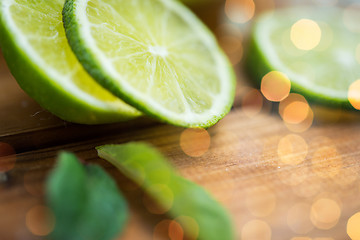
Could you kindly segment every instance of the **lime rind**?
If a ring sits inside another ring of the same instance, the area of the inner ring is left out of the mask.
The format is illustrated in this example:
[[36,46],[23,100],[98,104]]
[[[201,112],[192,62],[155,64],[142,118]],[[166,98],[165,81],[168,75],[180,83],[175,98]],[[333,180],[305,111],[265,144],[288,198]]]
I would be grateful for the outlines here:
[[[245,58],[245,65],[246,71],[250,78],[256,86],[260,89],[262,77],[271,71],[282,71],[278,69],[280,68],[275,68],[267,58],[263,54],[262,50],[258,48],[257,44],[253,38],[251,38],[248,45],[248,51]],[[354,109],[351,105],[347,100],[343,99],[334,99],[325,94],[321,93],[317,93],[305,88],[300,84],[294,81],[292,77],[289,77],[291,81],[291,92],[300,94],[304,96],[309,102],[335,108],[339,107],[347,109]],[[283,71],[284,73],[287,71]]]
[[81,89],[70,81],[66,81],[65,77],[58,74],[56,70],[46,66],[46,64],[28,42],[28,40],[12,19],[9,9],[13,4],[18,4],[13,1],[5,0],[0,3],[0,45],[4,56],[11,72],[23,90],[38,102],[41,106],[62,119],[67,121],[84,124],[100,124],[117,122],[132,119],[142,114],[120,100],[110,101],[102,101],[93,97]]
[[174,113],[159,105],[159,103],[139,92],[134,90],[127,82],[122,80],[118,73],[110,65],[102,64],[109,61],[100,50],[96,47],[96,43],[90,33],[90,25],[85,13],[86,6],[88,1],[78,1],[68,0],[65,4],[63,14],[63,20],[66,31],[66,35],[72,48],[79,60],[91,76],[112,93],[143,112],[162,121],[175,125],[186,127],[209,127],[213,125],[226,115],[230,111],[233,101],[235,93],[235,77],[231,65],[217,44],[215,39],[207,28],[189,11],[178,2],[170,0],[160,1],[164,5],[180,15],[189,25],[197,29],[201,37],[205,44],[211,46],[212,55],[220,72],[218,76],[221,76],[220,87],[221,91],[217,97],[213,102],[213,107],[204,113],[186,112],[184,114]]
[[[270,71],[280,71],[286,74],[291,81],[291,92],[295,92],[304,95],[308,101],[319,104],[326,105],[333,107],[340,107],[349,109],[353,109],[347,98],[348,85],[352,82],[356,80],[356,74],[351,73],[353,79],[347,79],[345,84],[342,78],[337,79],[331,75],[331,77],[337,81],[341,81],[339,84],[344,86],[335,85],[333,88],[330,83],[319,82],[325,79],[332,80],[323,76],[323,79],[313,79],[305,74],[295,72],[287,66],[291,61],[284,61],[280,59],[279,54],[285,54],[280,51],[281,47],[279,42],[273,43],[269,36],[276,30],[280,32],[277,28],[276,24],[284,25],[289,27],[298,20],[305,18],[312,19],[320,23],[325,22],[331,27],[335,27],[334,33],[339,28],[338,23],[331,24],[337,16],[342,16],[341,9],[331,7],[320,9],[312,9],[305,7],[294,9],[282,9],[272,12],[265,13],[256,20],[253,27],[245,62],[248,73],[256,81],[258,86],[260,86],[261,80],[264,75]],[[325,62],[333,57],[330,55],[321,62],[311,62],[313,68],[318,68],[325,65]],[[304,55],[315,51],[318,57],[320,54],[328,54],[315,48],[309,52],[303,51]],[[341,66],[333,64],[333,67],[328,68],[329,71],[342,71]],[[349,71],[343,70],[345,77],[350,76]],[[283,23],[279,23],[273,18],[282,18]],[[342,39],[336,39],[336,44],[340,43]],[[291,62],[298,61],[297,56]],[[334,43],[332,47],[337,48],[338,46]],[[357,78],[360,77],[359,73]]]

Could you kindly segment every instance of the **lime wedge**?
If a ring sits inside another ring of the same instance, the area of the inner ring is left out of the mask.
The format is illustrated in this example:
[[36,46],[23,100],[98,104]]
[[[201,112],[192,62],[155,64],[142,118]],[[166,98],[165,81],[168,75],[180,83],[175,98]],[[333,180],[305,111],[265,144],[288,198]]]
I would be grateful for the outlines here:
[[172,0],[136,0],[126,1],[76,0],[69,0],[65,2],[64,12],[64,24],[70,45],[80,61],[88,72],[101,84],[115,95],[144,112],[160,120],[176,125],[187,127],[208,127],[214,124],[224,116],[230,109],[233,102],[235,86],[235,77],[231,66],[210,32],[191,12],[178,1]]
[[127,105],[104,89],[88,75],[76,58],[68,44],[62,22],[62,12],[64,0],[39,0],[35,1],[21,0],[0,0],[0,44],[5,58],[12,73],[21,87],[43,107],[61,118],[72,122],[88,124],[94,124],[107,123],[130,119],[140,115],[138,111]]
[[283,73],[291,80],[291,91],[301,93],[310,101],[332,106],[351,107],[348,98],[348,91],[351,84],[360,78],[360,68],[356,53],[359,46],[360,32],[352,32],[343,21],[345,12],[343,9],[333,8],[306,8],[284,9],[267,13],[259,17],[255,23],[247,61],[247,68],[252,76],[260,83],[263,76],[271,71],[278,71]]

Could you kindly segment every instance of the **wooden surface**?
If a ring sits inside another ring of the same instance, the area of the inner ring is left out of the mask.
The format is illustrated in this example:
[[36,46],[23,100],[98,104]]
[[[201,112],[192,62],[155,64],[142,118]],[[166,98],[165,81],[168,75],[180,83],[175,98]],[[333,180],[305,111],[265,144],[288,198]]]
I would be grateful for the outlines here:
[[[244,75],[239,73],[238,92],[234,109],[220,122],[208,130],[211,141],[209,149],[199,157],[191,157],[185,154],[180,145],[180,137],[184,129],[163,124],[147,118],[141,118],[130,122],[97,126],[85,126],[64,122],[43,109],[20,89],[6,67],[4,60],[0,56],[0,143],[11,145],[17,155],[12,158],[16,164],[10,170],[0,174],[0,240],[31,239],[43,239],[36,230],[36,218],[31,218],[31,209],[44,203],[43,185],[49,171],[53,166],[57,152],[68,149],[85,161],[99,164],[112,174],[128,200],[131,211],[131,219],[124,233],[117,239],[126,240],[169,239],[158,233],[159,227],[158,223],[170,217],[163,215],[152,214],[144,204],[144,193],[106,162],[98,158],[94,147],[105,143],[124,143],[130,141],[145,141],[151,143],[164,153],[183,176],[199,184],[211,192],[229,211],[235,226],[237,239],[257,240],[268,239],[280,240],[284,239],[303,240],[309,239],[326,240],[334,239],[339,240],[349,239],[346,230],[348,219],[360,210],[360,181],[359,177],[360,165],[360,121],[314,122],[312,127],[301,133],[295,133],[289,130],[276,112],[270,110],[270,104],[265,102],[260,113],[255,112],[258,106],[253,100],[249,106],[243,101],[249,88],[243,88]],[[289,133],[299,141],[279,156],[279,145]],[[209,13],[198,10],[208,23],[216,24]],[[241,68],[237,67],[238,72],[242,72]]]

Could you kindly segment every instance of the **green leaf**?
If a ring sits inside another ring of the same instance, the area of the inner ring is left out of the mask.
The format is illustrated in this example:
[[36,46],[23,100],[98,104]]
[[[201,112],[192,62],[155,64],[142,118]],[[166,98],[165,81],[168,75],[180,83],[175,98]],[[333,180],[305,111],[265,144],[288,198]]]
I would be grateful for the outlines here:
[[126,202],[124,198],[117,188],[116,184],[110,176],[100,167],[96,165],[89,165],[85,167],[78,161],[75,155],[67,152],[63,152],[59,155],[57,165],[49,177],[46,188],[47,198],[48,204],[54,213],[56,221],[55,228],[50,237],[54,240],[112,240],[121,232],[126,222],[128,215],[128,211]]
[[100,157],[109,161],[128,177],[138,184],[142,186],[147,193],[163,207],[169,207],[168,214],[181,224],[187,235],[205,240],[229,240],[234,239],[234,235],[232,223],[228,214],[222,206],[206,191],[201,187],[185,179],[176,173],[172,166],[167,161],[157,150],[144,143],[129,143],[122,145],[105,145],[96,148]]

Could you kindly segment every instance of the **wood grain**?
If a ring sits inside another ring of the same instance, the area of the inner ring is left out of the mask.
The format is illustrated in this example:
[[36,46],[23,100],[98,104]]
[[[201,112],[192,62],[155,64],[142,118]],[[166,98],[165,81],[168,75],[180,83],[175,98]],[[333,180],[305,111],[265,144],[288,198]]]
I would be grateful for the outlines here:
[[[27,213],[34,206],[44,203],[44,193],[43,188],[46,177],[53,166],[58,152],[64,150],[72,151],[84,161],[99,164],[105,168],[115,179],[128,200],[131,212],[131,218],[125,232],[117,239],[126,240],[169,239],[165,236],[153,238],[154,230],[160,221],[169,218],[165,215],[151,214],[143,204],[144,193],[109,164],[98,158],[94,146],[110,143],[123,143],[131,141],[144,141],[152,144],[167,156],[169,160],[183,176],[199,184],[205,188],[228,209],[232,217],[238,239],[269,239],[282,240],[298,237],[310,237],[302,239],[333,239],[340,240],[349,239],[345,229],[349,218],[360,210],[360,162],[360,125],[357,120],[353,121],[328,123],[315,122],[311,128],[302,133],[294,133],[289,130],[276,112],[270,110],[277,108],[265,102],[260,113],[256,113],[257,104],[244,105],[242,101],[246,93],[242,85],[246,76],[240,75],[235,107],[223,120],[208,130],[211,141],[210,148],[201,157],[191,157],[185,154],[179,145],[180,137],[184,129],[159,123],[147,118],[142,118],[129,122],[97,126],[85,126],[64,122],[43,109],[20,89],[6,67],[4,60],[0,56],[0,142],[10,144],[16,150],[15,165],[10,171],[0,174],[0,240],[33,239],[43,239],[31,232],[26,224]],[[279,144],[289,133],[304,141],[306,147],[293,147],[293,151],[279,156]],[[298,164],[286,164],[280,157],[301,158]],[[204,17],[214,15],[203,13]]]

